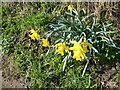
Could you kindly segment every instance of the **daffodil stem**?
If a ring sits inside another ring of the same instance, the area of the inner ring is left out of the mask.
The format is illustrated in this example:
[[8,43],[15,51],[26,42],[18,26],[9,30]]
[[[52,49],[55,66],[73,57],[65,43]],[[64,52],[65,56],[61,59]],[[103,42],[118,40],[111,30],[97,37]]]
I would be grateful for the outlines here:
[[84,75],[86,70],[89,63],[89,60],[87,58],[87,62],[84,68],[82,75],[83,78]]
[[46,56],[47,56],[50,50],[50,46],[46,54]]
[[66,61],[67,63],[68,56],[66,56],[63,61],[64,61],[63,70],[64,72],[66,65]]

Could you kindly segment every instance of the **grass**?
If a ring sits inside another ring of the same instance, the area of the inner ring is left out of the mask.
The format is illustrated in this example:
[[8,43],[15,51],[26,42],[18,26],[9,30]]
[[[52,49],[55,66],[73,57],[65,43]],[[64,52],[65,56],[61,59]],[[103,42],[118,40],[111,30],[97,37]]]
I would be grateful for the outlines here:
[[[38,40],[31,40],[29,36],[28,38],[29,33],[28,31],[33,28],[38,31],[42,38],[47,36],[43,34],[52,29],[48,26],[52,23],[56,24],[56,19],[53,17],[58,16],[62,17],[65,16],[65,12],[67,11],[67,7],[69,3],[57,3],[51,2],[53,3],[47,3],[44,2],[40,3],[2,3],[2,29],[3,27],[2,34],[2,49],[3,47],[2,53],[8,57],[13,66],[10,68],[14,68],[13,75],[13,76],[18,75],[22,77],[24,77],[24,81],[26,85],[30,88],[42,88],[40,87],[47,88],[83,88],[81,89],[88,88],[101,88],[102,86],[100,82],[102,81],[98,80],[98,82],[96,76],[101,74],[98,72],[102,72],[102,73],[106,72],[108,68],[119,66],[118,61],[119,63],[119,52],[117,49],[115,50],[111,48],[110,57],[109,55],[106,59],[105,54],[101,54],[101,58],[95,57],[95,59],[91,59],[87,69],[84,76],[82,78],[82,74],[86,61],[81,62],[74,60],[68,60],[64,72],[63,69],[64,61],[63,63],[64,56],[59,55],[53,56],[55,50],[50,48],[50,51],[47,56],[46,53],[48,49],[41,46],[41,42]],[[97,23],[98,21],[99,20],[103,21],[102,20],[106,21],[106,24],[111,23],[116,20],[115,15],[117,15],[118,6],[117,8],[118,3],[89,3],[82,2],[78,3],[72,3],[78,11],[83,11],[83,13],[90,13],[95,12],[94,16],[95,16]],[[113,35],[114,40],[118,43],[119,37],[118,33],[117,35]],[[109,30],[116,30],[118,27],[113,26],[119,23],[114,23]],[[116,75],[116,76],[119,80],[119,71]],[[2,67],[7,67],[5,63]],[[52,40],[54,36],[51,36],[50,39]],[[107,19],[111,18],[111,20]],[[1,51],[1,46],[0,49]],[[8,62],[3,62],[6,63]],[[93,79],[96,78],[95,80]]]

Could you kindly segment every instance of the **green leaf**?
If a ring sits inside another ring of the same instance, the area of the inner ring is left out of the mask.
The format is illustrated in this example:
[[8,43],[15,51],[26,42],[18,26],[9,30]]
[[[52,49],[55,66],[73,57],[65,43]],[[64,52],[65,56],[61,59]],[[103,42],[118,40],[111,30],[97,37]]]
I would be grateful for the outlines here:
[[67,54],[66,56],[63,60],[62,62],[64,62],[63,69],[64,72],[66,65],[66,63],[68,58]]
[[98,50],[93,47],[92,48],[95,52],[99,54]]

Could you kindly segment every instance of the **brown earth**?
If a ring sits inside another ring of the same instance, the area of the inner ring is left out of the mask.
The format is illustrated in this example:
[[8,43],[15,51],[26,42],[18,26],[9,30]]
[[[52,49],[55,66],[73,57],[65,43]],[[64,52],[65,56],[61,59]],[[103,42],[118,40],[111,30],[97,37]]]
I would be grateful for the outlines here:
[[117,80],[116,75],[120,69],[120,67],[116,66],[117,67],[112,67],[106,70],[104,71],[106,72],[99,74],[101,73],[98,74],[99,73],[95,73],[97,74],[95,79],[94,81],[99,83],[103,86],[101,87],[110,88],[119,88],[118,90],[120,90],[120,86],[120,81]]
[[4,56],[2,59],[2,65],[3,63],[2,68],[2,88],[25,88],[24,80],[22,76],[21,78],[19,75],[14,74],[13,69],[13,63],[11,63],[7,56]]

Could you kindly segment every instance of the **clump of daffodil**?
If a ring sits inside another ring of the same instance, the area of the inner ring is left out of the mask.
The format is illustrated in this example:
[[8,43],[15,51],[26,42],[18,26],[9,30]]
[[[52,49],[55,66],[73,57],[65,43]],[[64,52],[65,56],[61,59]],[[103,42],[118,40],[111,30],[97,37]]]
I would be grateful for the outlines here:
[[77,59],[75,60],[80,60],[81,61],[86,58],[85,52],[84,51],[80,43],[81,42],[72,41],[70,42],[74,44],[74,46],[69,49],[72,50],[73,50],[73,54],[74,54],[72,58]]
[[59,48],[55,51],[62,55],[64,55],[64,52],[69,52],[69,47],[65,45],[67,44],[65,43],[59,43],[54,46]]
[[36,32],[38,31],[32,30],[28,31],[33,34],[29,35],[30,38],[31,36],[31,39],[34,39],[32,40],[40,38],[40,35]]
[[69,5],[68,8],[68,10],[72,11],[74,8],[74,6],[73,5]]
[[43,42],[42,46],[45,47],[49,47],[50,45],[49,41],[46,39],[39,39],[43,41]]

